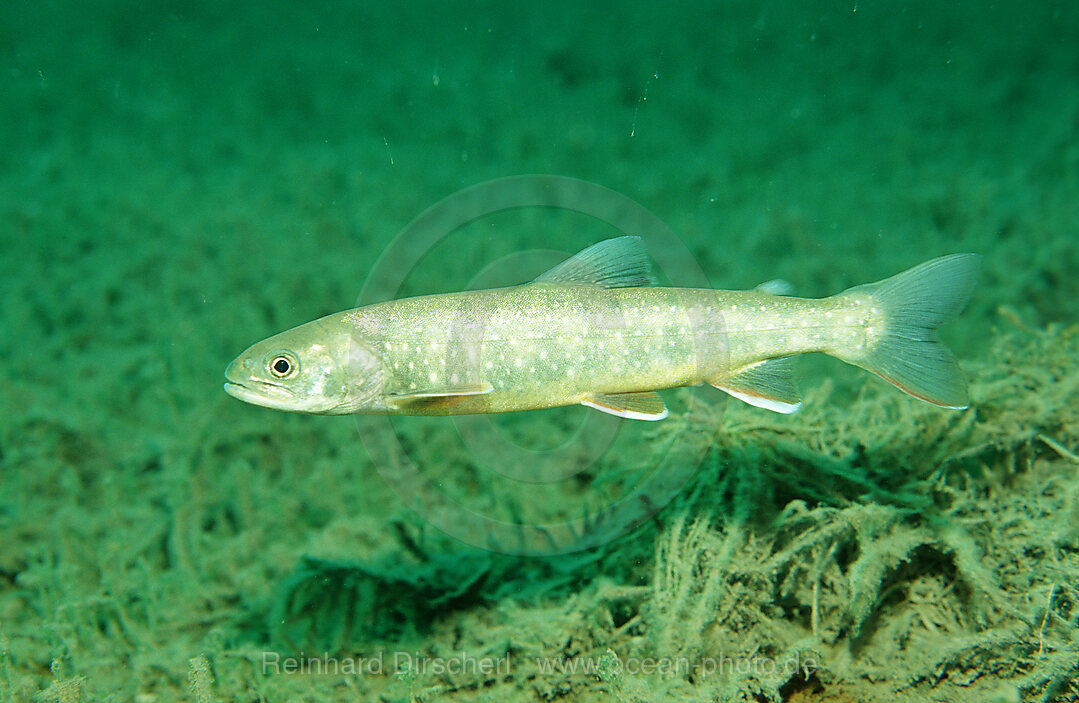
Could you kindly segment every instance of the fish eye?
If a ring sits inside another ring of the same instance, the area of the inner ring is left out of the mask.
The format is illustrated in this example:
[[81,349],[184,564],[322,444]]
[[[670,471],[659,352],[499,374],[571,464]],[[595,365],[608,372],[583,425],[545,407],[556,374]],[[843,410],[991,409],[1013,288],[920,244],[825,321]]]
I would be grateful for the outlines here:
[[291,378],[297,373],[299,365],[291,355],[285,354],[277,354],[268,362],[268,367],[270,374],[276,378],[282,379]]

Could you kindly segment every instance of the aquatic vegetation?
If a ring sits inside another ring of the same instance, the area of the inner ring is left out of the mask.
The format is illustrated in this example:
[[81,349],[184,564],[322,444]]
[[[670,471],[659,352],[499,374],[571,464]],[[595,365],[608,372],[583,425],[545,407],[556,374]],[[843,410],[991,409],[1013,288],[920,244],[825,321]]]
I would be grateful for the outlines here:
[[274,639],[294,650],[341,652],[359,637],[366,641],[410,637],[427,630],[431,621],[438,613],[481,603],[481,592],[493,565],[489,554],[477,552],[439,554],[432,562],[414,563],[395,555],[374,563],[338,562],[306,557],[281,586],[277,602],[269,617]]
[[458,612],[489,605],[508,595],[516,597],[563,593],[586,577],[587,570],[599,556],[588,552],[562,559],[529,559],[476,549],[463,549],[455,542],[447,540],[428,540],[424,543],[402,523],[394,523],[401,546],[373,560],[332,560],[305,555],[287,578],[278,586],[267,620],[270,643],[288,652],[313,651],[337,654],[363,643],[413,640],[429,633],[436,622]]

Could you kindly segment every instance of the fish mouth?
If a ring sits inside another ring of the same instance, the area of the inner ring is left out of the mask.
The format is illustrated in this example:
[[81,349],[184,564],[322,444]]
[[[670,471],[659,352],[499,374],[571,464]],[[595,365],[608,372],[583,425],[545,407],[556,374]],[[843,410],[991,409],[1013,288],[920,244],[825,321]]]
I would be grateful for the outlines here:
[[295,410],[295,396],[289,389],[259,382],[255,382],[258,387],[254,388],[244,383],[227,380],[223,385],[224,391],[235,398],[253,405],[280,410]]

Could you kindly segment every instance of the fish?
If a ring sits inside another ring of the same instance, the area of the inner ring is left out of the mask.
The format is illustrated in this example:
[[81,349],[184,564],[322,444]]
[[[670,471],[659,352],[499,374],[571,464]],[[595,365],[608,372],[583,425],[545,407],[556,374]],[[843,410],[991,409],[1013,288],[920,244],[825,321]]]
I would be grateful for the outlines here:
[[937,328],[960,313],[973,292],[980,270],[980,255],[967,253],[942,256],[875,283],[857,286],[827,298],[801,298],[775,294],[776,286],[740,291],[655,286],[648,255],[639,237],[622,236],[597,242],[524,285],[395,299],[335,313],[280,333],[250,346],[226,367],[224,391],[239,400],[269,409],[314,414],[448,415],[513,412],[578,404],[623,418],[657,421],[670,414],[658,390],[708,384],[752,405],[779,413],[793,413],[803,406],[791,360],[799,354],[821,352],[874,373],[911,396],[942,408],[963,409],[970,405],[966,381],[955,356],[937,337]]

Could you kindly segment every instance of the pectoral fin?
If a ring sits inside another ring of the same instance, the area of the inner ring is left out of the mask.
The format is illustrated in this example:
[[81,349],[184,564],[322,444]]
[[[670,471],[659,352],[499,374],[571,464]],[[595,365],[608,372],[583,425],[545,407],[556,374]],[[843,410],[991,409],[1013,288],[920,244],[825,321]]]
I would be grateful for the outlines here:
[[612,394],[606,393],[592,393],[581,402],[581,404],[610,414],[625,418],[653,421],[661,420],[667,417],[669,413],[663,401],[656,392],[639,392]]
[[465,384],[435,388],[419,389],[390,394],[385,397],[385,401],[401,409],[419,404],[427,405],[452,404],[469,397],[487,394],[493,390],[493,386],[488,382],[473,384]]
[[802,402],[800,393],[795,382],[790,357],[770,359],[750,366],[731,376],[709,382],[715,387],[746,403],[776,412],[786,414],[797,412],[801,407]]

